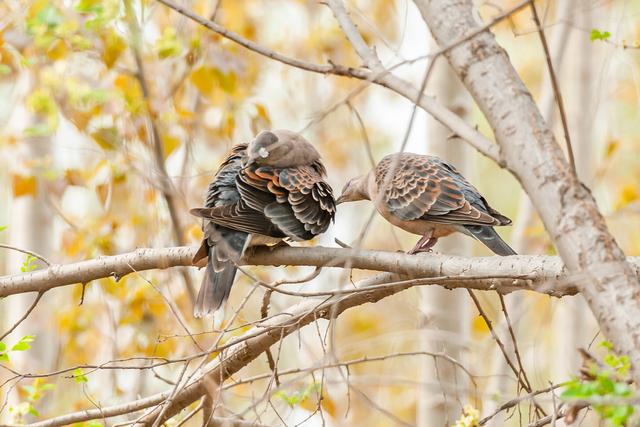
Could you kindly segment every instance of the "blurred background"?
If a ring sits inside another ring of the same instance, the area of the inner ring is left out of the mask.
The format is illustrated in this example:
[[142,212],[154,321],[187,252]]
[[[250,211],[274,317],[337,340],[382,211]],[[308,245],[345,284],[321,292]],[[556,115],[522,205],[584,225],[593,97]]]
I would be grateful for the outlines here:
[[[366,172],[386,154],[400,150],[410,122],[412,103],[388,90],[350,78],[312,74],[260,56],[211,32],[153,0],[4,0],[0,10],[0,243],[38,253],[57,265],[140,248],[198,244],[201,226],[187,211],[201,205],[209,181],[232,144],[249,141],[259,130],[285,128],[302,132],[322,153],[336,196],[349,178]],[[236,375],[223,394],[220,416],[238,415],[270,425],[453,425],[469,404],[486,416],[506,401],[523,393],[467,293],[428,287],[410,289],[396,296],[344,312],[331,328],[325,320],[285,339],[277,362],[280,370],[304,368],[275,387],[267,378],[234,385],[234,381],[270,373],[264,354]],[[614,236],[628,255],[640,255],[640,108],[640,34],[640,1],[550,0],[538,2],[566,109],[580,178],[591,188]],[[47,292],[27,320],[3,340],[9,347],[27,335],[35,337],[29,350],[14,353],[2,364],[20,373],[43,373],[122,358],[155,356],[175,359],[198,352],[178,316],[203,347],[241,333],[260,316],[263,291],[239,273],[226,311],[213,321],[193,319],[192,302],[203,273],[193,268],[175,268],[95,281],[57,289]],[[187,0],[182,6],[272,50],[317,64],[362,65],[327,7],[313,0]],[[169,389],[182,368],[172,365],[151,370],[97,370],[72,379],[69,373],[38,378],[15,378],[9,370],[0,368],[0,424],[28,423],[77,410],[126,402]],[[579,297],[554,298],[521,291],[505,298],[524,367],[535,390],[572,378],[581,366],[577,347],[593,348],[603,339],[588,308]],[[437,154],[457,166],[495,208],[513,219],[514,225],[498,231],[520,254],[555,254],[549,238],[516,180],[418,109],[404,151]],[[394,72],[419,86],[427,62],[424,56],[436,48],[413,2],[402,0],[355,0],[346,3],[365,40],[376,49],[386,67],[400,64]],[[540,41],[528,9],[495,26],[493,30],[562,143],[562,132]],[[417,240],[373,214],[371,205],[361,202],[340,206],[335,223],[326,234],[307,244],[335,246],[334,238],[369,249],[409,250]],[[488,136],[493,136],[479,111],[444,61],[439,62],[426,91]],[[9,248],[0,248],[1,276],[45,267],[44,262]],[[0,301],[0,332],[8,329],[28,310],[36,295],[12,296]],[[299,289],[332,289],[371,274],[327,269]],[[437,243],[435,252],[472,256],[491,255],[484,247],[466,237],[450,237]],[[478,293],[479,300],[505,343],[510,343],[500,303],[492,293]],[[249,270],[263,281],[305,277],[313,269],[253,267]],[[525,403],[492,419],[492,425],[527,425],[533,419],[530,403]],[[487,21],[520,2],[513,1],[476,2],[481,16]],[[309,372],[305,367],[388,355],[380,360]],[[274,294],[269,313],[276,313],[297,302],[295,297]],[[424,354],[446,352],[468,371],[444,359]],[[538,401],[550,408],[553,397],[544,393]],[[593,413],[581,425],[599,425]],[[202,418],[195,417],[186,424],[198,426]],[[124,424],[137,416],[115,419]],[[168,423],[177,425],[184,413]],[[220,328],[232,328],[220,338]]]

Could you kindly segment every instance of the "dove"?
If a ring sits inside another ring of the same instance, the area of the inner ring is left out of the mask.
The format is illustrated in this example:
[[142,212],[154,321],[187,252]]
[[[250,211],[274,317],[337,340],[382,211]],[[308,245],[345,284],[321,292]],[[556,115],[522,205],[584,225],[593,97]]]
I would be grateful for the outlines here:
[[386,156],[367,174],[354,178],[347,182],[340,196],[337,200],[337,204],[368,199],[374,203],[378,212],[390,223],[414,234],[422,236],[409,253],[428,252],[439,238],[458,232],[474,237],[498,255],[516,255],[515,251],[504,242],[493,227],[511,224],[511,220],[491,207],[477,189],[466,180],[452,165],[437,157],[410,153],[397,153]]
[[305,241],[325,232],[334,218],[336,207],[332,189],[325,181],[326,170],[315,147],[299,134],[286,130],[261,131],[249,144],[243,143],[235,145],[216,173],[207,190],[204,207],[190,210],[191,214],[203,219],[204,238],[193,260],[194,265],[203,265],[206,259],[205,275],[197,297],[194,312],[194,317],[202,317],[219,309],[228,298],[237,270],[237,263],[249,247],[292,241]]

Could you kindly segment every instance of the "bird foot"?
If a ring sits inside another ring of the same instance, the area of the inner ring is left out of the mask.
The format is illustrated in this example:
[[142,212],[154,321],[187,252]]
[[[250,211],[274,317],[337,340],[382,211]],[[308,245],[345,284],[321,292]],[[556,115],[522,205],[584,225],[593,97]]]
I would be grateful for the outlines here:
[[280,241],[273,245],[269,245],[268,247],[271,252],[277,248],[288,247],[292,246],[284,240],[280,240]]
[[436,243],[438,239],[430,236],[430,235],[424,235],[408,253],[412,255],[414,254],[421,253],[425,252],[430,253],[432,252],[432,248]]
[[425,248],[415,247],[408,251],[407,250],[407,254],[414,255],[414,254],[423,253],[433,253],[433,250],[430,248]]

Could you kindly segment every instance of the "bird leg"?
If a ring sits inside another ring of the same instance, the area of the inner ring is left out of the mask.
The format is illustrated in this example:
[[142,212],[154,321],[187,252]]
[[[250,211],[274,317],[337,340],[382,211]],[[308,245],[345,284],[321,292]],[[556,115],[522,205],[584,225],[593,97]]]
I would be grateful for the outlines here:
[[421,237],[414,247],[407,254],[415,254],[423,252],[431,252],[432,248],[436,243],[438,239],[433,237],[432,236],[433,232],[428,232]]

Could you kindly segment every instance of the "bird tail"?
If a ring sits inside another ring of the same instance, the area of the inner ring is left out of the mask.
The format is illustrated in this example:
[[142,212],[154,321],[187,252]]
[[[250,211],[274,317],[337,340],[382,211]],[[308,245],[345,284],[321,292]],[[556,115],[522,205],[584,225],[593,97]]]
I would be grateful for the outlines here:
[[489,226],[466,225],[465,228],[470,234],[490,249],[496,254],[501,256],[518,255],[498,234],[493,227]]
[[[229,296],[234,280],[237,269],[236,265],[232,261],[228,261],[221,262],[215,258],[216,247],[209,248],[208,260],[203,279],[200,289],[198,293],[194,310],[194,317],[200,318],[216,311],[225,303]],[[222,270],[219,271],[214,270],[214,265]]]
[[197,318],[203,317],[216,311],[225,303],[229,296],[237,270],[236,262],[241,258],[249,234],[213,225],[208,223],[205,229],[205,238],[200,249],[195,256],[203,258],[206,252],[207,263],[203,280],[196,301],[193,315]]

